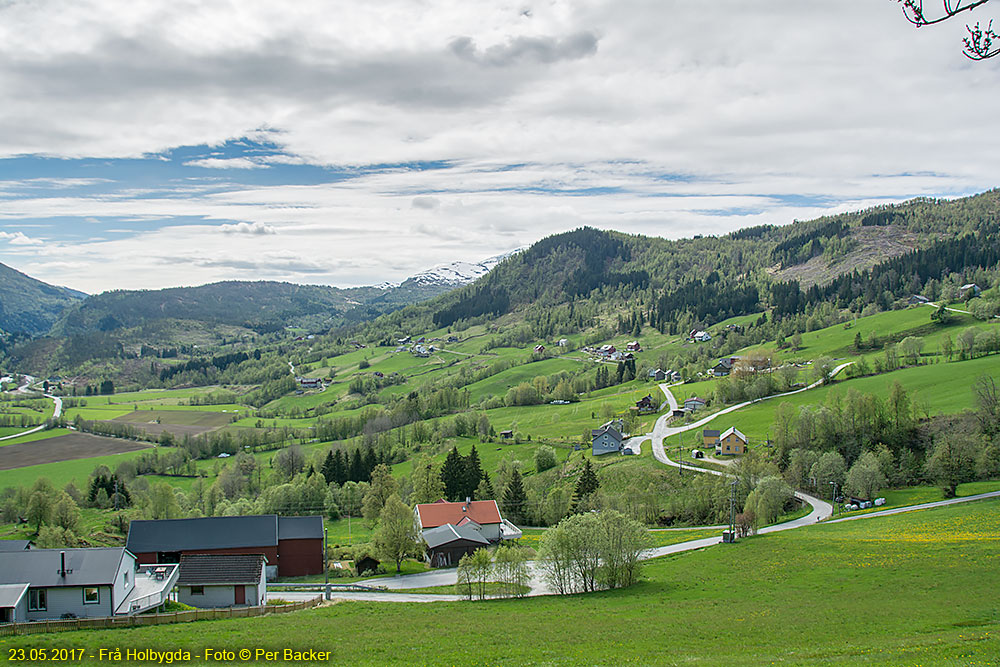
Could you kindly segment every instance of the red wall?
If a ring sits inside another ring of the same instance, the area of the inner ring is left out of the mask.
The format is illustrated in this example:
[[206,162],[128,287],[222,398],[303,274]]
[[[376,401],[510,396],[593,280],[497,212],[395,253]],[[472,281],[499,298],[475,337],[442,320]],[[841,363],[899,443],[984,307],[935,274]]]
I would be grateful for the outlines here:
[[323,541],[321,537],[314,539],[293,539],[279,540],[278,551],[278,573],[280,577],[310,575],[323,573]]

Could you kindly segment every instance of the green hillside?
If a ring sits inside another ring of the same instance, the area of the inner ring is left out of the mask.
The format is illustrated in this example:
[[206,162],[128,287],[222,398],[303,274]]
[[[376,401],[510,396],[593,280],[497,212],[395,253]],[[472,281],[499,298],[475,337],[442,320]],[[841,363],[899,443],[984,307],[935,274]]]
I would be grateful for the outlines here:
[[0,264],[0,332],[20,333],[39,335],[47,332],[66,309],[84,299],[88,295],[67,288],[50,285],[32,278],[5,265]]

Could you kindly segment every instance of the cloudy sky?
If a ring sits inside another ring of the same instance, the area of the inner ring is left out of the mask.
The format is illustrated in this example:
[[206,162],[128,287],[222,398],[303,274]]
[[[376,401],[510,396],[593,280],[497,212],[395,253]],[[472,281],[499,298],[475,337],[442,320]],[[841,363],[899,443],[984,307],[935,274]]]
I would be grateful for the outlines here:
[[[0,261],[40,279],[89,292],[199,284],[224,279],[269,279],[348,286],[398,280],[439,263],[485,258],[582,225],[674,238],[765,223],[779,224],[916,196],[958,197],[998,186],[1000,117],[996,112],[1000,58],[976,64],[961,55],[962,19],[918,30],[906,22],[894,0],[703,0],[694,3],[671,0],[385,0],[362,2],[0,0]],[[987,21],[992,4],[968,17]]]

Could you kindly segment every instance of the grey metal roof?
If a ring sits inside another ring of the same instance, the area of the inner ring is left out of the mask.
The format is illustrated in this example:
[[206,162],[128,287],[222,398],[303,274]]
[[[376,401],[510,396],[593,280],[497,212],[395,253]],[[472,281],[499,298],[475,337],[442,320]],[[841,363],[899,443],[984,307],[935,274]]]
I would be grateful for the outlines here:
[[706,429],[702,432],[704,437],[716,437],[720,436],[720,431],[718,430]]
[[[110,547],[106,548],[46,549],[35,549],[13,552],[0,552],[0,584],[18,584],[29,583],[34,587],[49,587],[95,585],[109,585],[114,583],[117,571],[126,551],[124,547]],[[65,552],[66,576],[61,576],[61,552]]]
[[277,520],[278,522],[278,540],[293,539],[323,539],[323,521],[321,516],[300,516],[293,517],[279,516]]
[[182,555],[180,559],[180,571],[177,584],[182,585],[225,584],[257,584],[261,579],[266,558],[260,554],[199,554],[197,555]]
[[126,547],[133,553],[170,552],[198,549],[214,549],[277,546],[278,534],[278,519],[276,515],[212,517],[164,520],[135,520],[131,521]]
[[422,532],[422,536],[429,548],[435,548],[445,544],[461,540],[465,540],[484,545],[488,545],[490,542],[470,526],[463,526],[457,527],[452,524],[445,524],[439,527],[426,529]]
[[0,585],[0,608],[10,608],[15,607],[24,595],[29,587],[27,582],[22,584],[6,584]]
[[0,540],[0,552],[15,551],[23,551],[29,549],[31,542],[28,540]]

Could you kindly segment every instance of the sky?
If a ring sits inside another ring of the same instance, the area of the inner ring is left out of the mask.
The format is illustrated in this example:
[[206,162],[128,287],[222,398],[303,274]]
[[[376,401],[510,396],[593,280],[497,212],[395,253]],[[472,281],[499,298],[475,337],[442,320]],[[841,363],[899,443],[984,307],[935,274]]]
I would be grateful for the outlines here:
[[376,2],[216,0],[0,0],[0,262],[41,280],[91,293],[114,289],[152,289],[229,280],[274,280],[345,287],[395,281],[444,262],[481,260],[584,225],[665,238],[718,234],[762,223],[782,224],[919,196],[956,197],[997,187],[1000,58],[974,64],[960,50],[967,20],[988,22],[1000,1],[940,25],[916,29],[906,21],[896,0],[703,0],[694,3],[671,0],[380,0]]

